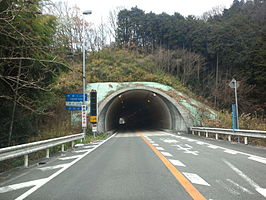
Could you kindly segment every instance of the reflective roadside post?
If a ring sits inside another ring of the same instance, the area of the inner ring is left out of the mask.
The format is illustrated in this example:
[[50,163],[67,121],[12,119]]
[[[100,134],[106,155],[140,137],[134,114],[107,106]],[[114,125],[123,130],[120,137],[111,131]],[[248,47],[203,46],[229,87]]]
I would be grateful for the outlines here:
[[[234,88],[235,98],[235,107],[234,105],[235,109],[235,119],[236,117],[235,126],[233,126],[237,129],[239,129],[239,125],[238,112],[238,106],[237,93],[237,89],[239,86],[238,82],[233,78],[229,84],[229,85],[233,90]],[[240,142],[239,139],[239,135],[238,138],[238,142]]]
[[[87,109],[85,100],[86,88],[86,74],[85,51],[85,32],[84,21],[82,26],[83,30],[82,29],[83,36],[83,43],[82,47],[83,51],[83,62],[82,69],[83,91],[83,102],[82,109],[83,107],[82,116],[82,126],[84,137],[85,139],[87,124],[87,120],[85,120],[87,117]],[[81,14],[86,15],[92,14],[92,11],[90,10],[86,10]],[[85,109],[85,113],[84,111]],[[84,118],[84,122],[83,120]]]

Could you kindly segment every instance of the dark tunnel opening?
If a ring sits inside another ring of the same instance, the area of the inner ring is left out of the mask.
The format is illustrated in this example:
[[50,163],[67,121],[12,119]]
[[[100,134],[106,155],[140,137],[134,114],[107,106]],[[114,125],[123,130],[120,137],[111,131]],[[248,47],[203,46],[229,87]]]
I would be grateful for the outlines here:
[[163,101],[161,96],[153,92],[145,90],[133,90],[131,91],[125,92],[115,97],[111,103],[107,112],[106,119],[107,124],[106,125],[107,129],[120,130],[148,129],[171,129],[171,115],[169,110],[165,102]]
[[149,88],[141,87],[134,88],[128,88],[122,89],[112,94],[106,98],[101,102],[99,110],[98,125],[98,132],[105,132],[123,130],[137,130],[142,129],[155,130],[168,130],[176,132],[187,132],[189,127],[188,123],[189,119],[187,114],[173,99],[163,92],[159,90]]

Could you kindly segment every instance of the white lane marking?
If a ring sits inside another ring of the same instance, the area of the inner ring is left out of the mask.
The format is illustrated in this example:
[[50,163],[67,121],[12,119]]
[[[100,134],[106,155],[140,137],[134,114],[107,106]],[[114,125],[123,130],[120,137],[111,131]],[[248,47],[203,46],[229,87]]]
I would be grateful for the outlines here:
[[59,160],[63,160],[76,159],[82,157],[82,155],[75,155],[77,156],[72,156],[59,158]]
[[156,147],[158,151],[159,150],[166,150],[162,147]]
[[[264,157],[262,157],[246,153],[238,151],[237,150],[238,154],[244,155],[249,157],[248,159],[252,160],[266,164],[266,158]],[[204,143],[209,146],[207,146],[207,147],[215,149],[219,148],[223,150],[228,150],[235,151],[233,150],[219,146],[213,145],[206,142]],[[176,138],[180,138],[181,137],[174,134],[165,132],[167,133],[164,134],[172,135],[171,136]],[[197,141],[196,139],[195,141]]]
[[222,180],[217,180],[215,181],[223,187],[223,188],[227,190],[227,192],[228,192],[234,195],[240,195],[240,193],[232,188],[233,187],[228,186],[228,184],[223,182]]
[[187,141],[191,142],[195,142],[196,140],[188,138],[187,137]]
[[39,168],[37,169],[44,171],[56,169],[66,167],[70,164],[62,164],[60,165],[51,166]]
[[161,139],[163,138],[159,139],[166,143],[178,143],[179,141],[172,139],[166,138],[168,139]]
[[178,160],[168,159],[172,164],[176,166],[185,167],[185,165],[181,162]]
[[94,146],[84,146],[83,148],[87,149],[91,149],[97,147],[97,145],[92,145]]
[[20,196],[15,199],[16,200],[22,200],[29,196],[31,194],[38,189],[51,180],[63,172],[71,166],[78,162],[80,160],[87,155],[96,149],[109,140],[115,136],[116,136],[116,133],[114,134],[102,142],[91,151],[84,154],[79,158],[75,160],[70,163],[69,164],[68,166],[63,168],[60,170],[58,170],[58,171],[47,178],[46,178],[44,182],[42,182],[39,184],[35,186]]
[[248,156],[248,159],[256,161],[261,163],[266,164],[266,159],[261,157],[254,156],[250,156],[249,158]]
[[207,143],[200,141],[195,142],[200,145],[206,144]]
[[161,154],[163,154],[165,156],[172,157],[172,154],[171,154],[167,152],[161,152]]
[[151,145],[156,146],[160,146],[158,144],[154,143]]
[[239,189],[243,191],[244,192],[248,193],[249,194],[255,194],[253,193],[246,188],[242,186],[230,179],[226,179],[226,180],[235,186]]
[[240,170],[237,168],[232,164],[226,160],[223,159],[224,162],[234,171],[241,177],[246,181],[253,187],[255,188],[257,192],[258,192],[265,197],[266,197],[266,189],[262,188],[250,178]]
[[35,186],[39,184],[41,184],[45,182],[47,178],[43,178],[45,179],[40,179],[32,181],[25,182],[11,185],[5,186],[0,188],[0,193],[3,193],[16,190],[29,187]]
[[86,150],[77,150],[73,152],[75,153],[84,153],[92,150],[88,149]]
[[205,180],[198,175],[193,173],[191,173],[183,172],[183,173],[192,183],[201,185],[210,186]]
[[239,152],[232,150],[228,149],[223,151],[226,153],[227,153],[235,155]]
[[218,146],[209,144],[207,147],[214,149],[216,149],[220,147]]

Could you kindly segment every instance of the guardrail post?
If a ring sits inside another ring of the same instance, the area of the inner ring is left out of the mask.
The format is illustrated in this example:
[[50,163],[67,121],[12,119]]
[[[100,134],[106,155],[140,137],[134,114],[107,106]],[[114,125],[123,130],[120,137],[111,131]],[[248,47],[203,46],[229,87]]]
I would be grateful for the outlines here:
[[208,137],[208,132],[206,130],[206,134],[205,135],[207,139]]
[[198,136],[201,136],[201,134],[199,130],[198,132]]
[[192,131],[192,135],[194,135],[195,134],[193,130]]
[[228,135],[228,141],[231,142],[231,135]]
[[24,167],[26,167],[27,169],[28,165],[28,154],[27,154],[25,155],[24,156]]
[[50,152],[49,149],[46,149],[46,158],[50,158],[49,157]]
[[64,144],[62,144],[61,147],[61,152],[64,152]]
[[215,137],[217,141],[218,139],[218,134],[216,132]]
[[71,143],[71,147],[74,148],[75,142],[73,140]]
[[244,144],[246,144],[247,146],[248,142],[248,138],[246,137],[244,137]]

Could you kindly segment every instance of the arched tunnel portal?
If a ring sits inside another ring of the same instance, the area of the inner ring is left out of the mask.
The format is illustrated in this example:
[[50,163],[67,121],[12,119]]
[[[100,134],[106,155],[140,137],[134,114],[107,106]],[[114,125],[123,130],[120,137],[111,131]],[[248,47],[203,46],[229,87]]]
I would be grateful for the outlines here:
[[122,129],[131,129],[129,130],[142,129],[171,130],[177,132],[187,132],[188,128],[191,124],[191,120],[188,113],[173,99],[165,93],[159,90],[153,88],[145,87],[129,87],[117,91],[110,95],[101,102],[99,106],[98,119],[98,132],[104,132],[117,130]]

